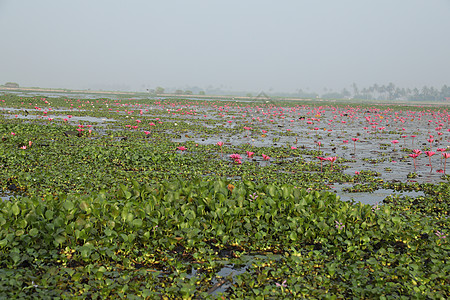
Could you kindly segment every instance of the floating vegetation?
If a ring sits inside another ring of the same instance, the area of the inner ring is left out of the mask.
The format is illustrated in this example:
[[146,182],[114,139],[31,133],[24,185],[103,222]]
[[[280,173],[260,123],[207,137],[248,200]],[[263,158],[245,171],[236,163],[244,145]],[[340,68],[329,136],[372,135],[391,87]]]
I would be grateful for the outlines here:
[[[448,132],[448,113],[445,107],[433,109],[416,106],[358,106],[318,104],[311,102],[255,102],[143,99],[83,99],[30,97],[5,94],[0,99],[0,298],[98,298],[191,299],[382,298],[448,298],[450,292],[449,233],[448,209],[450,196],[449,177],[446,173]],[[436,129],[431,128],[429,121],[436,122]]]

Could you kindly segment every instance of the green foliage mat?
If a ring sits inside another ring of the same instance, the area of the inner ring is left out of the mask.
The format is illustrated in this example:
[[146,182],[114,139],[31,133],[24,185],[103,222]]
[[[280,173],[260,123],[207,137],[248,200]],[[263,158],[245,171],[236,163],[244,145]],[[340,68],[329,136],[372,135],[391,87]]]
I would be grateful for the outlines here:
[[[0,113],[0,298],[63,299],[287,299],[370,299],[374,298],[425,299],[450,298],[449,213],[450,191],[447,174],[437,178],[440,183],[384,182],[377,170],[362,170],[356,175],[343,173],[345,169],[357,162],[340,157],[332,164],[319,162],[317,156],[330,156],[314,146],[297,145],[297,136],[308,145],[320,137],[318,133],[311,135],[312,125],[297,125],[306,131],[301,135],[286,131],[281,113],[266,117],[278,120],[252,124],[258,130],[245,130],[253,116],[242,116],[242,107],[269,110],[277,105],[298,106],[300,103],[248,103],[172,100],[164,104],[157,100],[107,99],[83,100],[2,95],[0,102],[12,112]],[[420,197],[388,196],[381,207],[341,201],[335,193],[327,192],[330,184],[345,183],[347,192],[372,192],[380,188],[424,192]],[[245,157],[242,164],[230,160],[229,155],[235,153],[245,156],[246,151],[255,152],[254,157]],[[382,156],[370,157],[371,166],[388,158]],[[270,138],[258,132],[272,131]],[[420,174],[410,173],[407,178],[417,178]],[[248,144],[254,140],[259,143],[259,147]],[[222,119],[225,109],[229,120]],[[419,112],[424,108],[408,107]],[[400,111],[406,107],[389,107]],[[285,145],[277,145],[283,137]],[[271,158],[264,162],[262,154]],[[345,138],[338,133],[335,139]],[[178,150],[181,145],[187,150]]]
[[[377,298],[383,296],[413,298],[436,298],[448,296],[450,284],[449,244],[447,240],[436,235],[437,231],[448,231],[450,222],[417,214],[411,210],[399,211],[388,205],[377,207],[340,201],[333,192],[311,192],[288,185],[256,185],[252,181],[236,182],[219,179],[208,181],[171,181],[146,186],[134,181],[131,188],[122,185],[117,190],[86,195],[65,195],[23,198],[19,200],[3,201],[0,205],[0,262],[0,297],[71,298],[187,298],[216,298],[223,294],[227,298]],[[220,279],[220,271],[230,264],[236,272]],[[217,291],[220,285],[228,288]]]

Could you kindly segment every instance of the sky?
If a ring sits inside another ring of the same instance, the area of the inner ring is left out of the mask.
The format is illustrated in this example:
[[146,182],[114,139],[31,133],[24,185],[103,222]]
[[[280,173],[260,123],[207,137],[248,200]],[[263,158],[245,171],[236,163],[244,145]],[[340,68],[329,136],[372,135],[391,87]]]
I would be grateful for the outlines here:
[[278,0],[169,0],[163,1],[141,0],[76,0],[0,0],[0,83],[17,82],[22,86],[35,87],[81,89],[143,90],[158,86],[183,89],[194,86],[202,88],[213,87],[236,91],[269,91],[294,92],[298,90],[322,92],[326,89],[341,90],[355,83],[360,87],[392,83],[401,87],[413,87],[450,85],[450,0]]

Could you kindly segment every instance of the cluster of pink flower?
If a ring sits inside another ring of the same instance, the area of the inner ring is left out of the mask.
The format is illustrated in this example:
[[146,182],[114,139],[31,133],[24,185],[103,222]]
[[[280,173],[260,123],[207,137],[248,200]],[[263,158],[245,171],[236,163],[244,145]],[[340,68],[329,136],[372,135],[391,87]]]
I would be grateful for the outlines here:
[[321,162],[321,173],[323,170],[323,161],[330,161],[331,163],[331,170],[333,166],[333,164],[337,159],[337,157],[325,157],[327,158],[321,157],[317,157]]
[[237,164],[242,164],[241,158],[242,159],[241,155],[237,154],[232,154],[228,157],[230,157],[230,159],[235,160],[233,161]]
[[[449,157],[450,159],[450,153],[444,152],[448,149],[444,148],[437,148],[437,152],[438,151],[442,153],[442,157],[445,159],[444,166],[444,170],[437,170],[438,173],[445,173],[446,167],[446,161]],[[414,167],[416,170],[416,159],[419,155],[423,153],[422,151],[418,149],[414,149],[413,151],[414,152],[408,155],[413,158]],[[429,150],[431,151],[427,151],[423,152],[429,157],[429,164],[432,170],[431,157],[436,154],[436,152]]]
[[[233,154],[229,155],[230,158],[231,159],[237,164],[242,164],[242,158],[240,154]],[[252,158],[255,153],[250,151],[246,151],[247,156],[248,158]],[[263,160],[270,160],[270,157],[264,154],[262,154]]]

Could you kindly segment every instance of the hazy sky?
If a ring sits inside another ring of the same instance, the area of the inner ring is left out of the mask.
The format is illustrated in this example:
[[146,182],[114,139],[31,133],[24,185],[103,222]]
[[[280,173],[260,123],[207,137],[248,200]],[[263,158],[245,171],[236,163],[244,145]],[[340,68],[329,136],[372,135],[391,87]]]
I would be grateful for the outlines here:
[[27,86],[78,88],[128,87],[134,90],[159,86],[183,88],[190,86],[206,87],[210,85],[230,90],[265,91],[270,90],[292,92],[300,88],[321,93],[324,87],[340,90],[355,82],[361,87],[392,82],[401,87],[413,87],[450,85],[450,0],[266,0],[167,0],[163,1],[139,0],[76,0],[0,0],[0,84],[11,81]]

